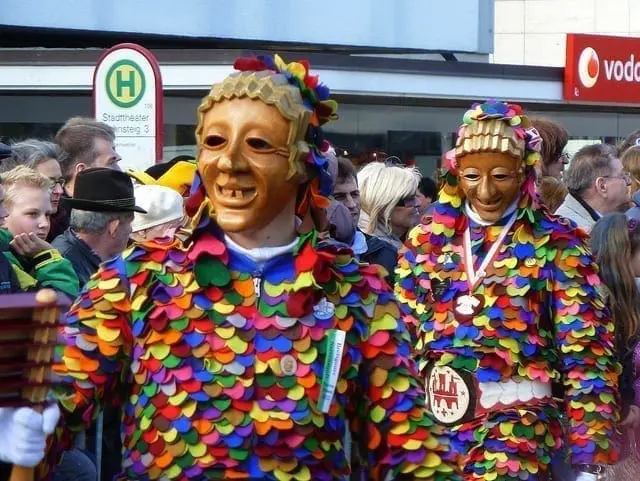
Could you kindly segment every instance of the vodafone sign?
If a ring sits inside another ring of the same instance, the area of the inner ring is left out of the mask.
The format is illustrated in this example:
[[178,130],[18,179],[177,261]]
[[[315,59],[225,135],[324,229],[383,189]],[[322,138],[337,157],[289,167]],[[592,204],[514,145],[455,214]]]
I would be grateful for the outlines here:
[[564,96],[565,100],[596,102],[634,103],[640,103],[640,38],[618,37],[578,34],[567,34],[566,63],[564,81]]

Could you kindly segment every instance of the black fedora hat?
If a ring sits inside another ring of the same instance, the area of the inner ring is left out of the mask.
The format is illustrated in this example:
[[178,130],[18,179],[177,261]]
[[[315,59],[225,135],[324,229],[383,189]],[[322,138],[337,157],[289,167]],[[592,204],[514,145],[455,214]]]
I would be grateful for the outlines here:
[[99,212],[133,212],[146,213],[145,210],[135,205],[134,188],[130,177],[123,172],[106,168],[89,168],[78,173],[75,183],[73,197],[63,199],[67,206],[72,209]]

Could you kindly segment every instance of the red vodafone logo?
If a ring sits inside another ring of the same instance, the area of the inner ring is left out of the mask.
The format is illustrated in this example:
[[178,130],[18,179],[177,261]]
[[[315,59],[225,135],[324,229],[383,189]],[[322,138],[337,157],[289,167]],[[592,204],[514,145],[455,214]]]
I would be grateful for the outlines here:
[[574,101],[612,103],[619,103],[627,105],[640,105],[640,38],[579,34],[568,33],[567,38],[563,90],[563,99]]
[[600,71],[600,61],[597,52],[591,47],[587,47],[582,50],[578,60],[578,74],[580,81],[585,88],[592,88],[596,83],[598,79]]

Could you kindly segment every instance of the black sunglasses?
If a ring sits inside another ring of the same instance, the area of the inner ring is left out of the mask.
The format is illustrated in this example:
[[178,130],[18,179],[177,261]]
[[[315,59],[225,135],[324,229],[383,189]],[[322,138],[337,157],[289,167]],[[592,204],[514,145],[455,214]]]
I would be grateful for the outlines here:
[[401,199],[400,200],[396,205],[402,207],[415,207],[416,205],[416,195],[411,195],[413,196],[408,196]]

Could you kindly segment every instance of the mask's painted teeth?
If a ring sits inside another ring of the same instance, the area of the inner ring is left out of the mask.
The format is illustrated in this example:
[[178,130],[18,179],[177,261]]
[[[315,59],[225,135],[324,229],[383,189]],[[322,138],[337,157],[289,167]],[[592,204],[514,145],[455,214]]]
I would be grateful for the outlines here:
[[220,187],[218,187],[219,192],[225,197],[236,199],[245,199],[251,197],[255,192],[255,188],[250,188],[242,190],[235,189],[231,189]]

